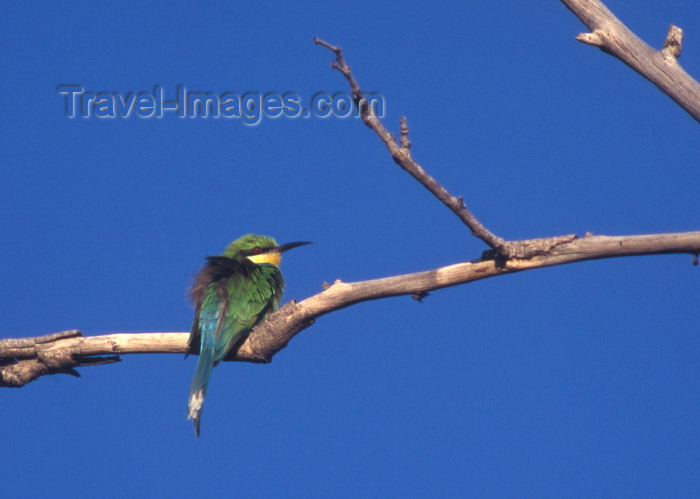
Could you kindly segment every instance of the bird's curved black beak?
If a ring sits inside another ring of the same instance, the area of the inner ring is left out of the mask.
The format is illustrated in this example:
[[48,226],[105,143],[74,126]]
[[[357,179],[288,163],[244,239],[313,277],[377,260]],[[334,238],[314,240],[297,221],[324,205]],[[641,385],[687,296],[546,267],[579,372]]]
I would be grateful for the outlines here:
[[286,251],[303,245],[312,244],[312,242],[304,241],[300,242],[293,242],[280,245],[276,248],[279,252],[284,252]]

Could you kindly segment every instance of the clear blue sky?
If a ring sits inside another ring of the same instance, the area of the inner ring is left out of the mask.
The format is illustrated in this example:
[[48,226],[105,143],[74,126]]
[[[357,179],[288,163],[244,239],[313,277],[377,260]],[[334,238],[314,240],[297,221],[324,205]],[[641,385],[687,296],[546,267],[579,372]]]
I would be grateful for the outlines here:
[[[3,116],[0,135],[1,337],[24,337],[77,328],[90,335],[124,332],[188,330],[193,316],[185,291],[205,256],[220,253],[231,240],[249,231],[273,235],[281,242],[310,239],[316,244],[289,252],[284,263],[288,299],[302,299],[320,291],[323,282],[360,280],[416,271],[476,258],[486,248],[446,209],[392,162],[379,140],[356,118],[264,118],[254,127],[235,119],[161,117],[69,118],[58,85],[76,85],[87,93],[154,93],[157,85],[173,101],[179,87],[213,94],[294,93],[306,107],[315,94],[347,92],[346,80],[329,66],[333,54],[311,42],[314,34],[341,46],[362,87],[385,97],[387,126],[396,132],[400,115],[408,116],[414,156],[498,235],[513,239],[578,233],[636,234],[700,229],[699,125],[667,97],[617,60],[573,39],[584,27],[559,1],[541,2],[461,2],[417,6],[405,3],[357,2],[338,7],[324,1],[292,6],[276,2],[170,3],[6,3],[1,9]],[[687,255],[595,261],[518,274],[435,292],[420,305],[407,296],[361,304],[321,318],[265,366],[226,362],[214,370],[198,440],[185,416],[187,393],[197,358],[178,355],[126,355],[120,364],[81,369],[82,379],[54,375],[2,393],[0,490],[5,497],[380,497],[521,497],[700,496],[700,274]],[[610,2],[608,7],[657,49],[672,22],[687,31],[681,64],[696,78],[700,77],[700,8],[690,0]]]

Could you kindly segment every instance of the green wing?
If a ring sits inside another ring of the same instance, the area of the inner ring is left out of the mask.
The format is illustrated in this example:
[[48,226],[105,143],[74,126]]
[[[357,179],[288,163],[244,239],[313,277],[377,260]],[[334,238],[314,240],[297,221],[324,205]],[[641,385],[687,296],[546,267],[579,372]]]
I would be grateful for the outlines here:
[[[216,363],[223,359],[235,345],[242,341],[251,329],[265,318],[267,314],[278,306],[281,298],[283,283],[281,274],[278,268],[272,265],[257,265],[248,273],[242,273],[233,275],[227,278],[225,284],[225,294],[215,290],[208,290],[204,305],[216,306],[218,323],[215,334],[213,362]],[[206,303],[211,300],[211,304]]]

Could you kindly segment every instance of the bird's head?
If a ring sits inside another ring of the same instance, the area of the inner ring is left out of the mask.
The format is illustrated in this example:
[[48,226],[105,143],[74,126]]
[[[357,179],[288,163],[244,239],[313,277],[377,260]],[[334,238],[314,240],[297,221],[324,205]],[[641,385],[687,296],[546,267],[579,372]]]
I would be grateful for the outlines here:
[[223,256],[231,258],[242,256],[257,264],[271,264],[276,266],[280,265],[283,252],[296,247],[307,244],[312,244],[309,242],[296,242],[279,245],[272,237],[253,234],[247,234],[232,242],[226,249]]

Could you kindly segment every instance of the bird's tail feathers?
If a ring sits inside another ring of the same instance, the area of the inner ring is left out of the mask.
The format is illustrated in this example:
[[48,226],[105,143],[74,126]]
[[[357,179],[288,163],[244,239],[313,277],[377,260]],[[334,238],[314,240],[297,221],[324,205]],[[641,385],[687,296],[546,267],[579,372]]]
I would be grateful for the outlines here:
[[188,406],[188,418],[193,420],[196,436],[199,437],[200,433],[200,426],[201,414],[209,380],[213,366],[213,352],[210,348],[201,350],[196,369],[190,390],[190,396]]

